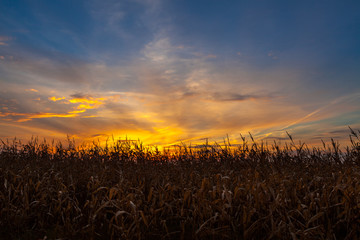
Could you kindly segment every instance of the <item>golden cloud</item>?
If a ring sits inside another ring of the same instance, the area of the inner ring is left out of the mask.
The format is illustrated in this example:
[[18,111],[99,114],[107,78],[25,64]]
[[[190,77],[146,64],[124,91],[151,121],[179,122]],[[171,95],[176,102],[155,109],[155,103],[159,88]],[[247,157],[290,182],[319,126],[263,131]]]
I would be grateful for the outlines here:
[[16,122],[24,122],[32,120],[30,119],[47,118],[51,118],[55,117],[60,118],[64,118],[75,117],[79,115],[77,114],[83,111],[77,111],[79,112],[60,113],[17,113],[13,112],[1,113],[0,111],[0,117],[23,117],[15,121]]
[[102,97],[98,98],[90,97],[81,97],[77,98],[74,98],[67,101],[74,104],[81,104],[77,106],[76,109],[94,109],[99,107],[99,106],[104,104],[104,102],[107,98]]
[[105,99],[106,98],[97,98],[90,97],[86,98],[74,98],[69,100],[70,103],[78,103],[95,104],[102,104]]
[[25,91],[32,92],[40,92],[37,90],[32,88],[30,89],[25,89]]
[[60,97],[58,98],[54,96],[53,97],[49,97],[48,99],[55,102],[61,100],[65,99],[65,97]]
[[[68,100],[64,97],[59,97],[53,96],[47,98],[53,102],[57,102],[61,104],[77,104],[70,110],[66,111],[66,113],[47,112],[29,113],[7,112],[0,112],[0,115],[4,120],[18,122],[25,122],[29,121],[33,119],[46,118],[72,118],[81,116],[81,117],[94,117],[94,115],[88,116],[82,116],[80,114],[85,113],[89,109],[94,109],[104,104],[105,101],[108,100],[114,101],[119,97],[117,96],[105,97],[101,97],[97,98],[89,96],[81,97],[76,97]],[[26,89],[26,91],[33,92],[39,92],[35,89]],[[65,101],[58,102],[63,99]]]

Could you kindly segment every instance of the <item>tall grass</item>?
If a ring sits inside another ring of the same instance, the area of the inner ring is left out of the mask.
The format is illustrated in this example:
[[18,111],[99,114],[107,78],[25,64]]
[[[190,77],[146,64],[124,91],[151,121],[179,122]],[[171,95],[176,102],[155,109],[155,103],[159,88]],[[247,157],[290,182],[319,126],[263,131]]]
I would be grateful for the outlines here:
[[0,149],[0,239],[192,239],[360,239],[360,132],[351,130],[351,145],[343,152],[335,141],[320,148],[309,148],[304,143],[295,144],[291,137],[286,145],[281,147],[276,143],[270,146],[243,138],[243,144],[233,146],[229,143],[211,145],[207,143],[199,148],[179,146],[172,150],[149,149],[138,142],[124,141],[114,141],[103,146],[95,142],[90,146],[76,146],[70,139],[66,147],[60,143],[39,142],[36,138],[25,144],[18,141],[2,142]]

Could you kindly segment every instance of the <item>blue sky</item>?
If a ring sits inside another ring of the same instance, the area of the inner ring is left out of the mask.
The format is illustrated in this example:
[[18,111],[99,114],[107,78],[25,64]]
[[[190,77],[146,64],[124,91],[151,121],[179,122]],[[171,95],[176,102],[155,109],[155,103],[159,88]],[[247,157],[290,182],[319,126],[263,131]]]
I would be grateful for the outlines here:
[[285,137],[285,129],[302,139],[312,142],[322,138],[334,137],[342,141],[348,137],[348,124],[354,128],[360,128],[360,45],[360,3],[356,1],[178,1],[152,0],[104,1],[15,1],[5,0],[0,3],[1,12],[0,17],[0,138],[20,137],[25,139],[32,135],[60,138],[68,134],[83,140],[109,135],[139,137],[148,143],[167,144],[207,137],[216,140],[228,134],[237,142],[238,133],[251,131],[260,139]]

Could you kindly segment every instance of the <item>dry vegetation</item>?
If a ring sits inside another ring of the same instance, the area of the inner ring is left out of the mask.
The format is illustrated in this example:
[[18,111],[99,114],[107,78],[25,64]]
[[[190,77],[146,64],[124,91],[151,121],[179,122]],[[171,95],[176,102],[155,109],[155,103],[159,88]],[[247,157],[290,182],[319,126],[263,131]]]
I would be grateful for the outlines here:
[[360,239],[360,132],[351,131],[351,146],[342,153],[335,141],[321,149],[309,149],[303,144],[295,144],[291,138],[288,145],[280,147],[275,144],[268,147],[251,141],[235,147],[227,144],[211,146],[205,145],[200,148],[179,147],[174,151],[150,151],[138,143],[119,141],[103,148],[94,142],[91,148],[77,147],[70,140],[68,145],[40,143],[34,140],[24,145],[16,141],[2,144],[0,151],[0,239],[193,239]]

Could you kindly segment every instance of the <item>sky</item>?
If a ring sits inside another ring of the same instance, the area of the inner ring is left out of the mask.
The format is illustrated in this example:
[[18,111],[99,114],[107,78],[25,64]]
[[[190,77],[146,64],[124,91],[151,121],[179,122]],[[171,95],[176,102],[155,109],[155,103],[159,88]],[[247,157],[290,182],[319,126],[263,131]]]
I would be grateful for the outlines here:
[[1,0],[0,8],[0,139],[11,139],[15,137],[26,140],[34,136],[50,139],[64,139],[68,136],[80,142],[111,137],[118,139],[139,139],[146,144],[167,145],[202,141],[207,138],[211,141],[220,141],[227,136],[235,143],[240,141],[240,134],[251,132],[256,139],[269,141],[284,140],[289,132],[296,141],[301,140],[311,144],[321,143],[321,139],[328,141],[331,137],[345,145],[349,142],[349,127],[360,130],[360,2],[327,0],[307,1],[275,1],[153,0],[77,0],[48,1],[44,0]]

